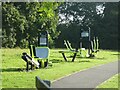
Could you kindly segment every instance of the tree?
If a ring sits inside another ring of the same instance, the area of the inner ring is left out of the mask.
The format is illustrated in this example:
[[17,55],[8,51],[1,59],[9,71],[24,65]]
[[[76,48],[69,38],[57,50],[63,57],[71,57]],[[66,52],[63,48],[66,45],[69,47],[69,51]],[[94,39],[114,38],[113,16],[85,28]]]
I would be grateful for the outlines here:
[[[64,4],[60,6],[59,11],[59,12],[61,19],[60,18],[59,23],[58,30],[62,32],[61,33],[59,37],[63,37],[58,39],[57,38],[56,43],[59,42],[63,42],[63,39],[67,39],[71,42],[72,42],[74,46],[78,44],[75,43],[78,43],[80,38],[80,33],[81,31],[85,31],[89,29],[89,27],[92,33],[92,36],[95,32],[95,31],[94,27],[98,19],[101,20],[103,18],[103,14],[98,8],[99,5],[99,8],[103,9],[104,5],[104,3],[100,3],[88,2],[65,2]],[[63,46],[63,44],[58,44],[61,46]],[[102,9],[101,11],[103,11]],[[59,41],[60,40],[62,41]]]
[[53,2],[23,2],[19,3],[17,2],[14,2],[10,3],[3,3],[2,9],[3,19],[3,37],[4,35],[3,42],[3,46],[8,47],[16,47],[14,46],[27,47],[28,45],[28,41],[31,41],[31,44],[33,44],[37,45],[37,38],[39,31],[46,30],[50,33],[49,38],[52,41],[49,43],[53,42],[52,40],[57,37],[59,33],[55,30],[57,25],[58,20],[57,9],[57,8],[60,4],[61,3]]
[[3,41],[2,44],[3,46],[8,47],[14,47],[16,44],[16,35],[17,29],[19,32],[23,31],[23,28],[20,27],[24,27],[25,24],[24,19],[25,17],[20,15],[19,11],[18,11],[14,5],[15,4],[9,3],[6,4],[3,4],[2,9],[2,17],[3,15],[2,24],[3,24],[2,27],[3,31],[2,29],[3,33],[3,35],[4,37],[2,41]]
[[105,6],[104,12],[104,16],[102,20],[101,21],[100,23],[99,21],[99,27],[100,27],[98,31],[101,43],[99,44],[103,44],[101,46],[101,48],[106,49],[118,49],[118,2],[107,2],[103,5]]

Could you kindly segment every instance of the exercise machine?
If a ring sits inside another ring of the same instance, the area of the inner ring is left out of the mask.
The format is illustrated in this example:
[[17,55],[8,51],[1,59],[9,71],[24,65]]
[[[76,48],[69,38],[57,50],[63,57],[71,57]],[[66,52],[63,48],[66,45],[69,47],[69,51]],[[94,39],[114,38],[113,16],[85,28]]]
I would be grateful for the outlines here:
[[48,66],[49,60],[49,54],[48,39],[48,32],[46,31],[41,31],[38,36],[38,46],[32,45],[31,44],[29,45],[30,55],[28,55],[28,54],[24,52],[22,55],[22,59],[26,62],[26,70],[29,71],[27,70],[32,70],[36,68],[43,68]]
[[[80,55],[83,56],[82,53],[83,50],[85,52],[87,48],[88,50],[88,52],[86,52],[86,57],[95,57],[95,55],[99,50],[99,44],[98,37],[94,37],[92,40],[91,35],[90,29],[86,31],[81,31],[80,36]],[[84,48],[83,49],[83,47],[84,47]]]

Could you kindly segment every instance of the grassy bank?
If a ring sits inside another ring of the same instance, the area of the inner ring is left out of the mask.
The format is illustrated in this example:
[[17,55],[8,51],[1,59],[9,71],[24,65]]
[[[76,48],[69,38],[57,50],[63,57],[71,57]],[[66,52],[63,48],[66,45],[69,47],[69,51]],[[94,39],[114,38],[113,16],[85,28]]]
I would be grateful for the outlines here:
[[[119,77],[120,79],[120,74],[116,74],[116,75],[112,77],[98,86],[96,87],[99,88],[118,88],[119,84],[120,84],[120,81]],[[120,90],[120,88],[118,89]]]
[[[92,67],[103,64],[116,61],[117,59],[118,61],[118,52],[116,51],[104,50],[100,50],[100,51],[94,59],[86,58],[80,58],[78,55],[74,62],[65,62],[62,56],[58,51],[60,51],[60,49],[51,49],[50,52],[50,61],[54,62],[53,63],[53,66],[48,68],[33,70],[35,71],[27,72],[25,70],[26,64],[21,58],[22,52],[26,52],[29,53],[29,50],[27,49],[21,49],[17,48],[19,49],[4,49],[0,50],[2,53],[2,87],[5,88],[35,88],[35,76],[39,76],[42,79],[47,79],[53,81],[59,78],[72,73],[86,69]],[[71,61],[71,58],[67,58],[70,60]]]

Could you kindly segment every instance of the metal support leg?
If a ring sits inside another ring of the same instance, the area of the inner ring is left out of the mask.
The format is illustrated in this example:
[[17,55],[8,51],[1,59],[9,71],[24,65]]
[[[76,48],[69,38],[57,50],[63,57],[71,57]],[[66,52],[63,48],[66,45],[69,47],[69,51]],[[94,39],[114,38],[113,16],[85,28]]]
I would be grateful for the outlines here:
[[31,68],[29,69],[33,70],[33,66],[31,62],[30,66],[31,64]]
[[76,57],[77,53],[74,53],[74,55],[72,61],[73,63],[74,61],[74,60]]
[[62,53],[64,59],[67,63],[67,60],[64,53]]
[[29,71],[29,62],[26,62],[26,70]]

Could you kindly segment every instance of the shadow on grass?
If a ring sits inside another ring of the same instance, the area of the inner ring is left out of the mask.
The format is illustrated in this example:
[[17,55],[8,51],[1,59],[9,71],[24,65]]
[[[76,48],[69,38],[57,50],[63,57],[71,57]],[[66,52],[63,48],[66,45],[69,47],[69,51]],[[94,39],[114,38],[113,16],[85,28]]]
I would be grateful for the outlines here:
[[26,70],[23,68],[5,68],[7,69],[2,69],[2,72],[18,72]]
[[100,60],[105,60],[107,58],[104,57],[100,57],[102,58],[98,57],[100,58],[96,57],[95,59]]
[[[89,60],[105,60],[106,59],[105,57],[91,57],[89,58],[89,57],[78,57],[82,59],[82,61],[85,60],[89,61]],[[88,59],[90,59],[88,60]]]
[[52,61],[52,63],[59,63],[63,62],[63,60],[53,59],[49,61]]
[[[36,90],[36,88],[3,88],[0,90]],[[46,90],[46,89],[45,88],[45,90]]]
[[116,53],[118,54],[111,54],[114,55],[120,56],[120,53]]
[[62,56],[49,56],[52,58],[62,58]]
[[83,60],[79,61],[79,63],[82,62],[91,62],[88,60]]

